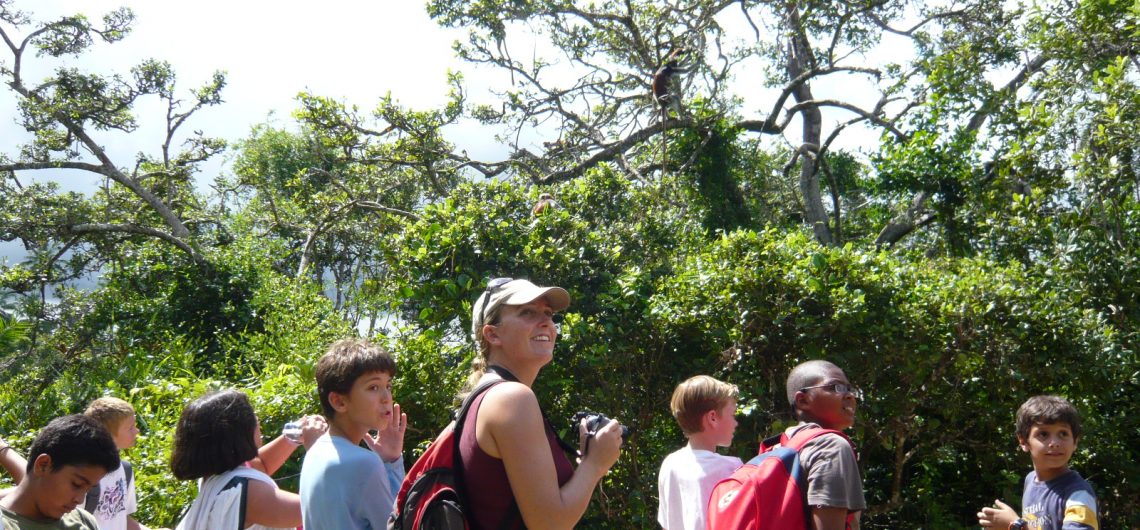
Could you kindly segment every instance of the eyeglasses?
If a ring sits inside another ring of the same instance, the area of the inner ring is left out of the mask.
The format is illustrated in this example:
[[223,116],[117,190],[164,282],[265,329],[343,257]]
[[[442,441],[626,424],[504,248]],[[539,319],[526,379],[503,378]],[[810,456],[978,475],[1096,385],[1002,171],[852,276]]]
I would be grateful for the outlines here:
[[479,313],[481,324],[486,324],[485,320],[486,316],[485,312],[490,298],[494,292],[498,290],[508,283],[514,280],[513,278],[502,277],[492,279],[489,281],[483,295],[483,302]]
[[847,383],[831,383],[829,384],[819,385],[800,388],[799,391],[804,391],[819,388],[830,389],[831,392],[838,394],[852,394],[856,399],[861,400],[863,399],[863,393],[861,389]]

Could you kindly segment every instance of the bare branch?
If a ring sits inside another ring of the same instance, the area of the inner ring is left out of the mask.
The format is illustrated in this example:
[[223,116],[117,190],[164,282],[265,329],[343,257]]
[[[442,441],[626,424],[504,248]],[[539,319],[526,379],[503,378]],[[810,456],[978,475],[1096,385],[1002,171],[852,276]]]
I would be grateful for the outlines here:
[[908,37],[913,37],[914,33],[927,24],[933,21],[942,19],[955,17],[967,14],[967,10],[957,10],[935,13],[920,21],[910,28],[905,30],[901,30],[893,28],[873,11],[868,10],[863,12],[868,19],[872,21],[876,26],[890,33]]
[[829,107],[841,108],[850,111],[875,124],[886,129],[894,135],[900,140],[907,140],[909,136],[896,128],[894,124],[887,121],[881,117],[850,103],[834,100],[810,100],[800,102],[788,109],[787,114],[783,122],[779,127],[780,131],[784,129],[797,111],[808,108]]
[[783,128],[776,128],[776,124],[782,108],[789,97],[807,82],[815,78],[830,74],[843,72],[862,73],[880,77],[882,74],[880,70],[871,68],[857,67],[827,66],[829,67],[809,69],[798,75],[788,83],[784,87],[769,113],[768,117],[763,121],[763,125],[750,127],[747,129],[759,132],[772,133],[782,132]]
[[202,256],[183,240],[165,232],[148,227],[131,224],[116,224],[86,223],[65,227],[66,231],[73,234],[114,233],[125,233],[150,236],[164,241],[180,249],[196,262],[204,262]]
[[581,175],[587,170],[603,162],[610,161],[633,146],[646,141],[656,134],[673,129],[693,126],[695,123],[692,119],[676,118],[667,121],[658,123],[635,132],[620,141],[612,143],[585,160],[568,168],[551,173],[535,180],[539,184],[548,184],[570,180]]

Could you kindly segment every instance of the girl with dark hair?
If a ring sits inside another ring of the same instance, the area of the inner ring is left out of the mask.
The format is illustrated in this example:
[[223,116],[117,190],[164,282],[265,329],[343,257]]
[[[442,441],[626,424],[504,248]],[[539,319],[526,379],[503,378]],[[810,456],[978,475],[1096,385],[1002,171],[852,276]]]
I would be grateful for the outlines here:
[[175,477],[182,480],[199,479],[199,494],[176,530],[211,530],[293,528],[301,523],[300,497],[296,494],[279,490],[273,480],[262,472],[245,464],[257,456],[261,441],[260,425],[248,399],[242,392],[230,389],[207,394],[186,406],[177,425],[170,467]]

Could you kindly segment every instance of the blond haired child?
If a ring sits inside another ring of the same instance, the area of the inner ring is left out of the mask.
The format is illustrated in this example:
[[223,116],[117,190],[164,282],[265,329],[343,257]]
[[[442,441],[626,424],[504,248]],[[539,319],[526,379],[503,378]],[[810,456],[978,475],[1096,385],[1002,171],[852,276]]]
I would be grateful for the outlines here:
[[[100,530],[137,530],[146,528],[133,519],[132,515],[137,509],[136,491],[132,468],[127,460],[121,460],[121,465],[116,469],[106,474],[97,485],[89,490],[84,507],[97,518]],[[85,411],[84,415],[102,424],[111,435],[119,452],[134,446],[139,433],[135,410],[131,404],[121,399],[113,397],[102,397],[91,402]]]
[[663,462],[659,474],[659,500],[658,523],[666,530],[705,530],[707,502],[714,486],[742,465],[740,458],[716,454],[716,448],[730,446],[737,424],[735,413],[739,391],[736,386],[705,375],[698,375],[683,382],[676,387],[671,400],[671,411],[688,440],[687,445],[667,456]]

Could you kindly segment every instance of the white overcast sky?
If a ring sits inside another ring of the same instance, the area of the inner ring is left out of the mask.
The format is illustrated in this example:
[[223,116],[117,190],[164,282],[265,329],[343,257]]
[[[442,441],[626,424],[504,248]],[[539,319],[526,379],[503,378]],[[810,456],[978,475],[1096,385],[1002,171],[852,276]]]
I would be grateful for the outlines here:
[[[454,59],[451,46],[464,32],[438,27],[425,13],[424,2],[408,0],[326,0],[322,1],[206,0],[183,2],[161,0],[17,0],[14,7],[43,22],[79,12],[98,22],[104,14],[125,5],[137,16],[130,36],[115,44],[98,43],[78,58],[66,58],[62,62],[96,74],[128,73],[130,67],[148,58],[168,61],[174,67],[182,94],[208,81],[217,69],[228,72],[223,104],[202,110],[183,127],[184,134],[196,130],[232,141],[246,137],[252,126],[270,120],[281,126],[289,126],[297,94],[303,90],[355,104],[367,112],[389,91],[404,106],[420,109],[440,106],[447,96],[447,71],[462,69],[475,77],[480,73]],[[141,127],[135,133],[95,132],[96,139],[126,166],[139,151],[158,154],[162,142],[165,110],[151,97],[135,110]],[[12,155],[30,136],[17,125],[16,98],[4,84],[0,88],[0,152]],[[49,178],[67,189],[92,192],[100,182],[93,174],[70,172],[21,172],[21,179]],[[37,83],[60,63],[48,63],[29,54],[23,66],[28,85]],[[17,244],[0,242],[0,261],[24,254]],[[225,171],[219,158],[205,173]],[[477,144],[493,149],[485,134]],[[0,58],[10,65],[12,60],[6,48]],[[202,174],[203,181],[213,181],[214,174]]]
[[[16,8],[32,14],[38,20],[50,20],[66,14],[84,13],[93,21],[119,6],[131,7],[137,17],[131,34],[121,42],[110,45],[99,43],[78,59],[66,58],[66,63],[94,73],[127,73],[130,67],[149,57],[169,61],[178,75],[181,90],[186,91],[207,81],[216,69],[228,72],[223,104],[201,112],[185,128],[234,141],[247,136],[251,126],[271,119],[283,127],[290,123],[296,95],[303,90],[345,101],[370,111],[389,91],[402,106],[418,109],[437,107],[446,100],[448,69],[464,72],[468,93],[479,100],[488,85],[505,78],[503,74],[454,59],[451,43],[464,37],[465,31],[441,28],[427,17],[424,0],[325,0],[321,2],[290,0],[198,0],[191,2],[163,0],[16,0]],[[135,109],[142,127],[134,134],[108,133],[97,139],[129,161],[137,151],[155,152],[162,140],[163,110],[152,99]],[[13,94],[5,86],[0,93],[0,151],[9,153],[27,135],[13,123],[16,116]],[[477,158],[493,158],[506,154],[491,143],[491,135],[470,125],[450,131],[451,138]],[[758,118],[771,104],[772,98],[756,97],[768,92],[759,88],[759,68],[738,68],[738,85],[753,103],[744,109]],[[24,67],[31,84],[49,74],[51,65],[29,58]],[[841,78],[830,83],[835,91],[850,101],[853,85],[866,85],[853,78],[851,87]],[[816,97],[828,97],[828,87],[818,87]],[[845,113],[832,117],[836,120],[851,117]]]
[[[183,93],[208,81],[216,69],[228,72],[223,104],[202,111],[183,128],[235,141],[246,136],[251,126],[271,119],[284,127],[291,121],[289,114],[296,108],[295,97],[301,91],[337,98],[369,111],[388,91],[403,105],[414,108],[436,107],[446,99],[446,71],[462,66],[452,57],[451,44],[462,33],[437,27],[427,16],[421,2],[402,0],[326,0],[318,4],[308,1],[197,0],[193,2],[149,0],[17,0],[16,7],[40,20],[50,20],[66,14],[83,13],[93,20],[121,6],[129,6],[137,17],[131,34],[121,42],[110,45],[99,43],[78,59],[68,58],[65,62],[94,73],[127,73],[130,67],[150,57],[172,63]],[[134,134],[108,133],[98,135],[105,146],[130,160],[137,151],[155,152],[162,141],[163,109],[151,98],[136,111],[142,127]],[[5,87],[0,93],[0,133],[4,152],[13,152],[14,144],[27,136],[14,122],[17,116],[12,93]],[[52,66],[29,57],[24,64],[31,84],[50,73],[50,68],[33,69],[38,65]]]

